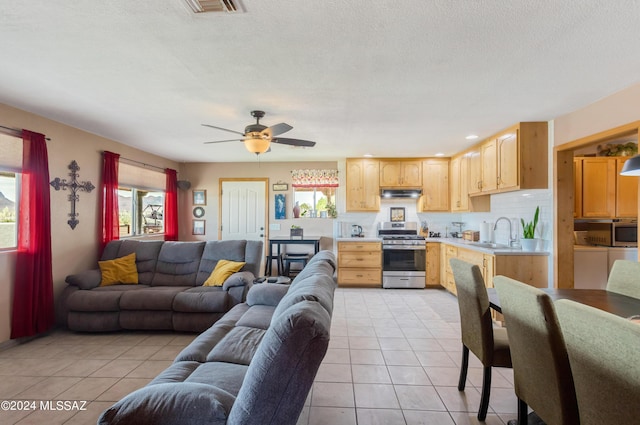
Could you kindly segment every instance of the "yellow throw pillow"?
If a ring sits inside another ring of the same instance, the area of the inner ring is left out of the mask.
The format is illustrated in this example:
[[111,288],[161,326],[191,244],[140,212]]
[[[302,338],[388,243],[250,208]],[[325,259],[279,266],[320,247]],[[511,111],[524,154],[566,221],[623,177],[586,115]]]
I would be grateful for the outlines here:
[[107,286],[117,284],[138,284],[138,275],[135,261],[137,256],[133,253],[113,260],[99,261],[99,265],[102,276],[100,286]]
[[246,263],[244,262],[236,262],[228,260],[219,260],[216,266],[209,277],[204,283],[203,286],[222,286],[225,281],[234,273],[240,271]]

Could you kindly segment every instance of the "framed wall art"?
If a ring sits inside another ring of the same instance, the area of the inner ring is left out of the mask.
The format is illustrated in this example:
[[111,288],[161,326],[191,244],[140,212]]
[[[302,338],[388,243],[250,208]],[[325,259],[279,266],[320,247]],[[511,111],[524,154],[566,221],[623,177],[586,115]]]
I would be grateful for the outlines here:
[[192,235],[205,235],[205,220],[192,220]]
[[286,195],[282,194],[276,194],[275,197],[275,219],[286,219]]
[[273,191],[287,191],[288,189],[288,184],[284,183],[275,183],[277,184],[273,184],[272,187]]
[[390,210],[390,221],[393,222],[404,222],[405,220],[405,208],[403,207],[391,207]]
[[206,205],[206,190],[193,190],[193,205],[199,205],[203,206]]

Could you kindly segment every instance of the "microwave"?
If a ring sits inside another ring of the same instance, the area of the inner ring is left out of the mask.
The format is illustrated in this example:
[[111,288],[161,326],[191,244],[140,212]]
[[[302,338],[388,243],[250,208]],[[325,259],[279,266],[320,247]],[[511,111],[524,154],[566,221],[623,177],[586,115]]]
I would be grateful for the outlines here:
[[605,221],[591,222],[587,223],[587,242],[593,245],[616,247],[637,247],[637,221],[617,221],[611,220]]

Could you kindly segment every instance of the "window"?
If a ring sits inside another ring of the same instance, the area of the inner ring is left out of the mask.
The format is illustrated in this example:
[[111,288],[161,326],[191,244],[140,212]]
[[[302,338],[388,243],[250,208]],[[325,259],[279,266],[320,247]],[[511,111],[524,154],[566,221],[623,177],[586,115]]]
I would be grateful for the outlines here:
[[335,187],[294,187],[294,202],[299,204],[301,212],[300,217],[313,217],[332,218],[336,216],[335,203]]
[[119,187],[118,192],[119,223],[120,225],[120,237],[164,233],[164,197],[165,195],[163,191],[153,191],[135,188]]
[[13,248],[17,247],[17,228],[18,194],[19,174],[0,171],[0,249]]

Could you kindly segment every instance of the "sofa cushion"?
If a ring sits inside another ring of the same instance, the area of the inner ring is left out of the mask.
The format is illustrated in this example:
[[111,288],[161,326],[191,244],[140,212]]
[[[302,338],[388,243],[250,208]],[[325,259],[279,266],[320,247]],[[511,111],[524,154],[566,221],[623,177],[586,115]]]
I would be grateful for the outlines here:
[[203,424],[224,425],[235,400],[234,396],[228,392],[211,385],[196,383],[182,382],[184,383],[168,383],[146,386],[130,394],[105,411],[98,420],[98,424],[141,425],[164,424],[187,425],[199,425]]
[[136,265],[138,272],[139,282],[147,285],[151,284],[152,279],[154,274],[159,253],[164,241],[142,241],[130,239],[110,241],[104,249],[101,260],[110,260],[134,253],[136,254]]
[[142,291],[132,291],[124,293],[120,300],[120,310],[160,310],[171,311],[176,295],[186,289],[185,287],[171,287],[166,286],[162,287],[149,287]]
[[108,286],[116,284],[138,284],[138,275],[136,265],[136,254],[134,253],[112,260],[98,261],[101,274],[101,279],[100,286]]
[[223,260],[218,261],[214,269],[209,277],[203,284],[203,286],[222,286],[229,277],[233,274],[240,271],[246,262],[240,261]]
[[180,312],[226,312],[228,309],[228,293],[220,287],[211,287],[198,286],[184,290],[177,294],[173,302],[173,310]]
[[151,283],[152,286],[195,286],[196,282],[196,278],[204,247],[206,242],[171,242],[165,241],[162,245],[159,254],[155,273]]
[[208,241],[203,249],[202,258],[200,263],[196,280],[196,285],[202,285],[210,276],[216,267],[219,260],[227,260],[237,262],[246,262],[245,257],[247,240],[228,240],[226,241]]
[[148,285],[111,285],[113,286],[100,287],[89,290],[78,290],[69,295],[67,299],[67,307],[72,311],[100,312],[103,311],[120,311],[120,301],[122,294],[130,292],[136,292],[145,289],[149,289]]
[[243,326],[266,330],[269,327],[275,307],[266,305],[254,305],[237,321],[236,326]]
[[249,365],[265,333],[264,329],[258,329],[241,326],[234,326],[225,336],[213,349],[207,357],[207,362],[225,362],[238,364]]

